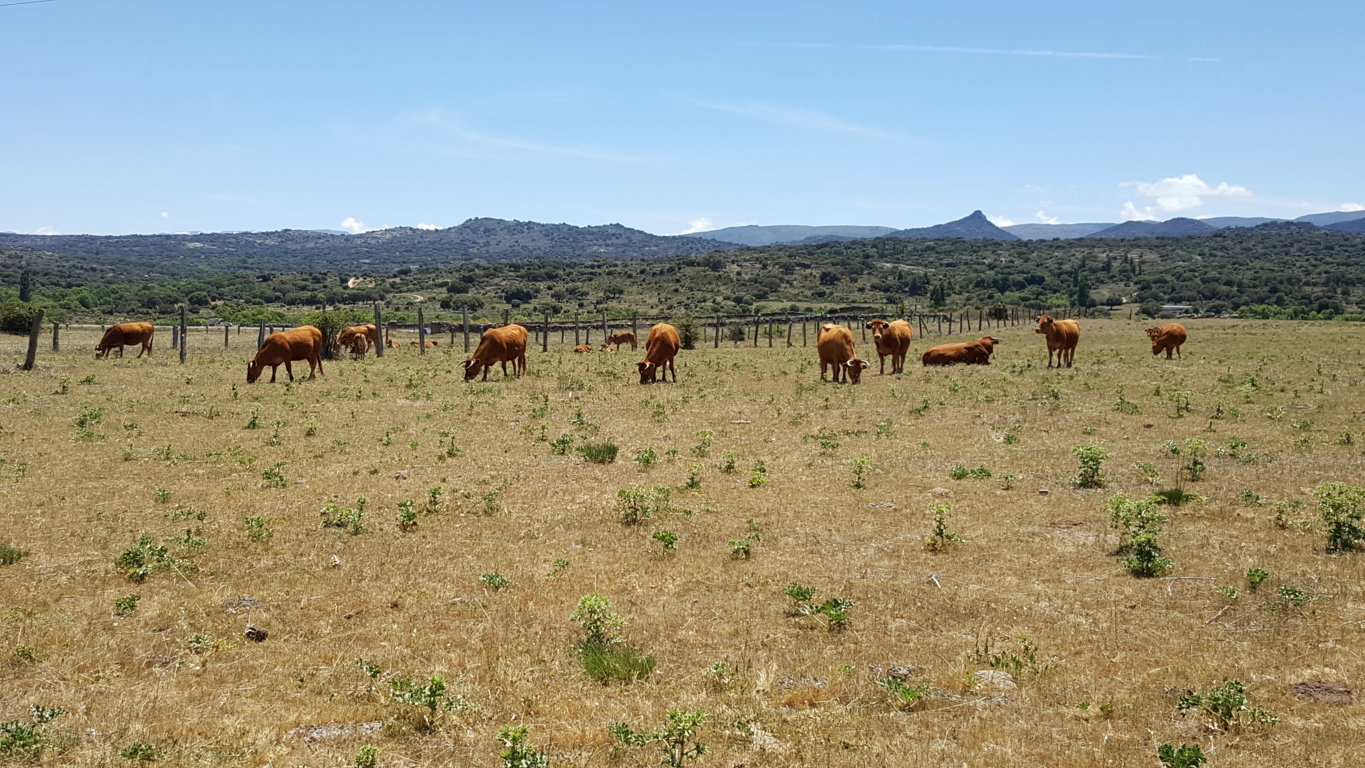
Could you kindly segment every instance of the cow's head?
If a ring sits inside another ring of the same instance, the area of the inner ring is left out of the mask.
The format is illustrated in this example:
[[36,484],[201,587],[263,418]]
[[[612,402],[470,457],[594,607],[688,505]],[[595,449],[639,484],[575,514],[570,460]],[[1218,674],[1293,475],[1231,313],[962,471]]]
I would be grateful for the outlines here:
[[101,359],[108,353],[110,349],[109,347],[101,346],[96,345],[96,359]]
[[870,367],[870,363],[855,357],[845,362],[844,367],[850,383],[855,384],[859,384],[862,371]]
[[888,325],[882,318],[875,318],[865,324],[865,328],[873,331],[873,336],[874,340],[880,340]]
[[642,361],[636,364],[640,377],[640,384],[649,384],[655,382],[658,367],[655,363],[647,361]]
[[1151,327],[1144,330],[1147,336],[1148,335],[1149,339],[1155,340],[1161,330],[1157,327]]
[[612,348],[610,342],[603,342],[598,350],[603,351],[608,351]]
[[478,358],[470,358],[462,362],[464,369],[464,380],[469,381],[476,377],[481,370],[483,366]]
[[1054,328],[1054,320],[1048,315],[1044,314],[1038,318],[1038,323],[1034,333],[1046,334]]
[[264,366],[260,365],[254,359],[248,362],[246,381],[249,384],[254,383],[260,376]]

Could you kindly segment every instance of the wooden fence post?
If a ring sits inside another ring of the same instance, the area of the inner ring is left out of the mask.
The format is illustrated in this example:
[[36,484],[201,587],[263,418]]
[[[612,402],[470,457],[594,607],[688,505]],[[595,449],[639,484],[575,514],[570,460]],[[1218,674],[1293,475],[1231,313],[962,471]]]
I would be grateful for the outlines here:
[[373,305],[374,322],[377,340],[375,353],[377,358],[383,358],[385,346],[387,339],[387,334],[382,323],[382,303],[376,301]]
[[[230,333],[230,325],[224,324],[224,349],[227,349],[229,345]],[[239,334],[240,332],[240,325],[239,327]]]
[[638,317],[636,313],[632,313],[631,326],[631,331],[632,335],[636,338],[638,344],[638,332],[637,323]]
[[466,354],[470,352],[470,342],[469,333],[470,333],[468,308],[467,306],[462,309],[463,337],[464,351]]
[[807,346],[807,334],[808,318],[803,317],[801,322],[802,332],[802,346],[805,347]]
[[573,323],[575,334],[575,347],[580,345],[583,343],[580,339],[580,319],[579,314],[575,311]]
[[602,333],[603,343],[605,344],[610,335],[608,325],[607,312],[603,309],[602,316]]
[[170,346],[173,350],[179,346],[179,326],[173,323],[171,326]]
[[265,326],[264,323],[261,323],[258,328],[258,350],[263,347],[266,336]]
[[42,327],[44,310],[38,309],[34,318],[30,331],[25,361],[22,366],[22,370],[32,370],[35,364],[39,337]]
[[793,326],[793,322],[789,315],[787,322],[786,339],[786,346],[789,348],[793,346],[792,338]]
[[714,348],[718,348],[721,335],[721,315],[717,314],[716,317]]
[[417,311],[418,315],[418,325],[417,329],[418,335],[418,346],[420,355],[426,355],[426,332],[424,318],[423,308],[419,306]]
[[545,312],[544,314],[542,330],[542,352],[548,352],[549,323],[549,313]]
[[59,334],[59,323],[53,321],[52,342],[52,349],[55,353],[60,351]]
[[179,304],[179,361],[182,365],[186,362],[187,354],[187,339],[188,333],[186,308],[186,304]]

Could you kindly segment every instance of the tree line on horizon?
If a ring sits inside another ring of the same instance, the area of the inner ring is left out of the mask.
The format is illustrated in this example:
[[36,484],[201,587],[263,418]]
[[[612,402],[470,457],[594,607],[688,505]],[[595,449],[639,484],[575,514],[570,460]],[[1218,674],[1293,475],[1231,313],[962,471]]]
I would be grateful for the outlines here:
[[65,256],[12,248],[0,256],[0,328],[21,324],[24,308],[41,306],[57,321],[171,317],[186,303],[194,322],[286,323],[308,310],[385,302],[390,319],[411,322],[419,302],[429,320],[452,319],[468,310],[474,318],[499,318],[504,308],[531,315],[673,313],[697,315],[832,311],[853,307],[984,308],[1007,304],[1046,312],[1049,308],[1137,304],[1152,315],[1163,304],[1189,304],[1203,313],[1302,319],[1365,319],[1365,238],[1328,232],[1229,232],[1198,239],[1001,241],[872,239],[807,245],[779,245],[646,260],[542,260],[475,262],[426,267],[396,266],[386,272],[272,271],[268,261],[245,268],[155,279],[115,277]]

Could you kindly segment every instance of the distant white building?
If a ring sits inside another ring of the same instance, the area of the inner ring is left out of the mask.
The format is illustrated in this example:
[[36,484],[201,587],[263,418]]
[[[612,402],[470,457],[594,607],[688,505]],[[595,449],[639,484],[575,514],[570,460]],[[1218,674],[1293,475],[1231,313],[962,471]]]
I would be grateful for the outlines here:
[[1189,305],[1162,305],[1160,309],[1162,314],[1177,316],[1183,316],[1195,314],[1194,308]]

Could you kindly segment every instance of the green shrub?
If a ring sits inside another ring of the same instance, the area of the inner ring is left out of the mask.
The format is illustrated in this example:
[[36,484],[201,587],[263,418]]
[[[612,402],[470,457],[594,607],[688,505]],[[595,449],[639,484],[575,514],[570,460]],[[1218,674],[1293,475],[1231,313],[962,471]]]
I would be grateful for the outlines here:
[[1102,488],[1107,480],[1101,475],[1101,465],[1107,454],[1103,449],[1090,445],[1082,445],[1074,448],[1073,452],[1079,460],[1080,466],[1079,474],[1072,481],[1074,486],[1078,488]]
[[613,443],[605,442],[585,443],[578,448],[579,453],[587,460],[594,463],[605,464],[615,462],[619,448]]
[[1279,719],[1266,710],[1249,706],[1250,699],[1246,692],[1245,684],[1238,680],[1231,680],[1225,677],[1220,683],[1216,683],[1202,693],[1188,691],[1179,699],[1178,710],[1182,717],[1194,712],[1211,717],[1210,724],[1219,730],[1227,731],[1235,727],[1255,723],[1273,724]]
[[1365,539],[1365,529],[1362,525],[1362,518],[1365,514],[1365,487],[1352,486],[1342,482],[1329,482],[1318,485],[1312,492],[1322,508],[1322,517],[1328,528],[1328,540],[1326,548],[1328,552],[1341,552],[1353,550]]

